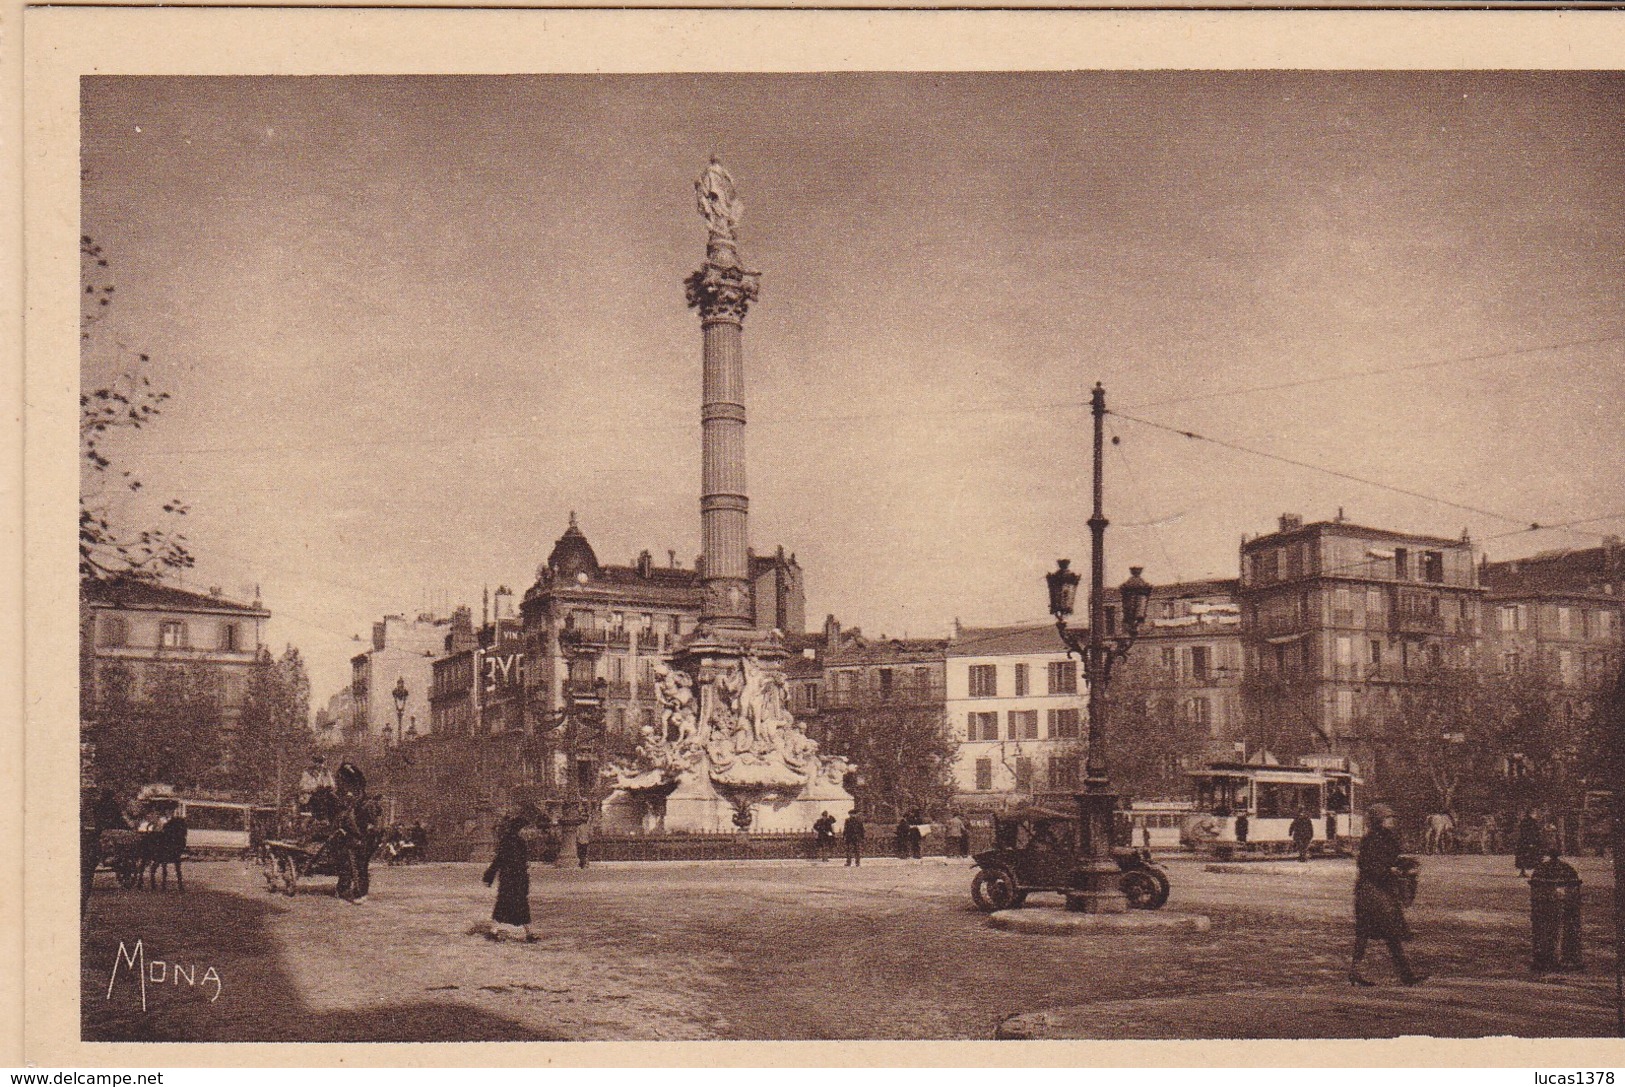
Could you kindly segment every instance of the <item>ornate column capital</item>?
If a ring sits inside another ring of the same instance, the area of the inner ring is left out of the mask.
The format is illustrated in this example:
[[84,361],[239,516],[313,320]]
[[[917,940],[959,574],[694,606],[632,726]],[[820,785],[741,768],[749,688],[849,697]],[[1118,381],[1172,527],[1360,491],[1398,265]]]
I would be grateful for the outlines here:
[[688,308],[699,308],[702,323],[725,322],[741,325],[750,304],[758,297],[760,273],[747,271],[736,265],[717,264],[709,260],[684,281]]

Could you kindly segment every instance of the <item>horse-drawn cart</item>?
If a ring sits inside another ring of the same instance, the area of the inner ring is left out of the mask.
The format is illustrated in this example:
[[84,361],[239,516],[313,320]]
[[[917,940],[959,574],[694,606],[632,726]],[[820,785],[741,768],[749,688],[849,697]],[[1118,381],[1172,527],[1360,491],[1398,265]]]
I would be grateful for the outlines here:
[[133,888],[140,880],[144,864],[143,837],[141,832],[127,829],[108,829],[100,831],[97,837],[98,852],[96,870],[108,870],[114,873],[120,886],[125,889]]
[[313,876],[339,876],[346,861],[347,839],[341,831],[325,828],[324,830],[297,840],[285,839],[267,839],[260,844],[260,862],[269,892],[295,896],[300,880]]

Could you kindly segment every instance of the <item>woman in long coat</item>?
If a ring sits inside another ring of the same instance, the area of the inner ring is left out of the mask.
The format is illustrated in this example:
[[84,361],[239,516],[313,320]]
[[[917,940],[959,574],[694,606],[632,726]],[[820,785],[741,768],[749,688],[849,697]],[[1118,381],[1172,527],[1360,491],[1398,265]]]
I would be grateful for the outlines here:
[[529,899],[528,849],[520,834],[524,822],[517,818],[507,818],[499,826],[495,857],[483,876],[483,882],[489,886],[496,881],[498,893],[492,916],[493,927],[487,936],[494,941],[502,938],[497,925],[522,927],[526,942],[535,942],[538,938],[531,929],[531,914]]
[[1352,986],[1374,985],[1359,972],[1370,939],[1377,939],[1385,942],[1403,985],[1415,985],[1426,978],[1413,970],[1404,952],[1403,942],[1411,938],[1411,932],[1405,918],[1400,883],[1405,869],[1394,813],[1387,805],[1373,804],[1366,813],[1372,825],[1363,838],[1359,847],[1355,893],[1355,941],[1349,978]]

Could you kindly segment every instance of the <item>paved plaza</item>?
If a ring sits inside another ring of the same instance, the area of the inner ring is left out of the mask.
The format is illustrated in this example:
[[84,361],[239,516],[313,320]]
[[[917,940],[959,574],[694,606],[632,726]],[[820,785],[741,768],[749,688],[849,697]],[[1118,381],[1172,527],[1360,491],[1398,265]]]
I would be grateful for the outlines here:
[[[1399,1034],[1601,1036],[1613,1030],[1608,865],[1592,858],[1575,862],[1587,884],[1587,974],[1530,978],[1527,891],[1506,857],[1425,857],[1413,956],[1434,979],[1411,990],[1399,987],[1380,948],[1367,961],[1378,988],[1355,992],[1346,985],[1353,866],[1346,861],[1258,865],[1256,871],[1212,871],[1192,860],[1170,859],[1174,893],[1168,909],[1207,915],[1209,927],[1056,937],[1001,931],[971,907],[969,862],[877,860],[856,869],[804,862],[602,864],[583,871],[532,865],[532,898],[540,941],[492,943],[483,936],[493,897],[473,863],[376,869],[369,901],[353,906],[332,897],[332,880],[314,881],[295,898],[266,894],[258,870],[232,861],[190,865],[187,894],[122,891],[102,874],[88,905],[82,965],[83,1022],[86,1040],[987,1039],[998,1037],[1391,1037]],[[129,951],[138,938],[148,961],[147,1007],[127,970],[108,991],[121,940]],[[1059,909],[1059,897],[1035,894],[1028,909]],[[191,983],[211,966],[221,981],[217,988]]]

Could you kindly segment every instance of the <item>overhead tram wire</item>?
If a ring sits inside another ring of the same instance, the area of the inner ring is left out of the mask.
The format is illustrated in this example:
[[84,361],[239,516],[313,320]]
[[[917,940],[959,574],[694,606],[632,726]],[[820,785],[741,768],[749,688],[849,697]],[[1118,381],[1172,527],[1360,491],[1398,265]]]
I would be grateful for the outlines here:
[[1431,495],[1338,470],[1255,449],[1232,442],[1203,435],[1190,430],[1151,421],[1113,409],[1107,409],[1107,413],[1138,424],[1193,440],[1204,442],[1241,453],[1323,474],[1443,506],[1468,512],[1500,521],[1526,526],[1522,531],[1541,528],[1540,523],[1532,518],[1514,516]]
[[1127,410],[1140,410],[1278,391],[1348,380],[1425,370],[1586,346],[1625,341],[1625,333],[1612,333],[1607,335],[1541,345],[1373,369],[1214,392],[1127,405]]
[[1151,530],[1156,544],[1176,581],[1181,582],[1185,580],[1167,548],[1165,537],[1160,526],[1151,516],[1146,501],[1146,489],[1140,485],[1137,475],[1125,454],[1121,443],[1117,441],[1117,436],[1113,435],[1112,447],[1130,481],[1130,485],[1139,497],[1141,513]]
[[[1625,332],[1594,337],[1332,375],[1128,405],[1128,411],[1251,395],[1294,388],[1450,366],[1621,341],[1625,341]],[[516,430],[488,430],[466,435],[356,439],[300,445],[238,445],[197,448],[147,449],[145,456],[242,455],[257,453],[307,453],[327,449],[436,447],[459,448],[484,442],[533,437],[539,424]],[[1032,403],[997,404],[899,412],[864,412],[794,415],[794,423],[846,423],[868,420],[1022,413],[1089,407],[1089,401],[1069,400]],[[693,430],[693,422],[674,418],[628,424],[626,429],[605,432],[646,434],[651,430]],[[770,427],[782,421],[782,417],[757,418],[756,425]]]

